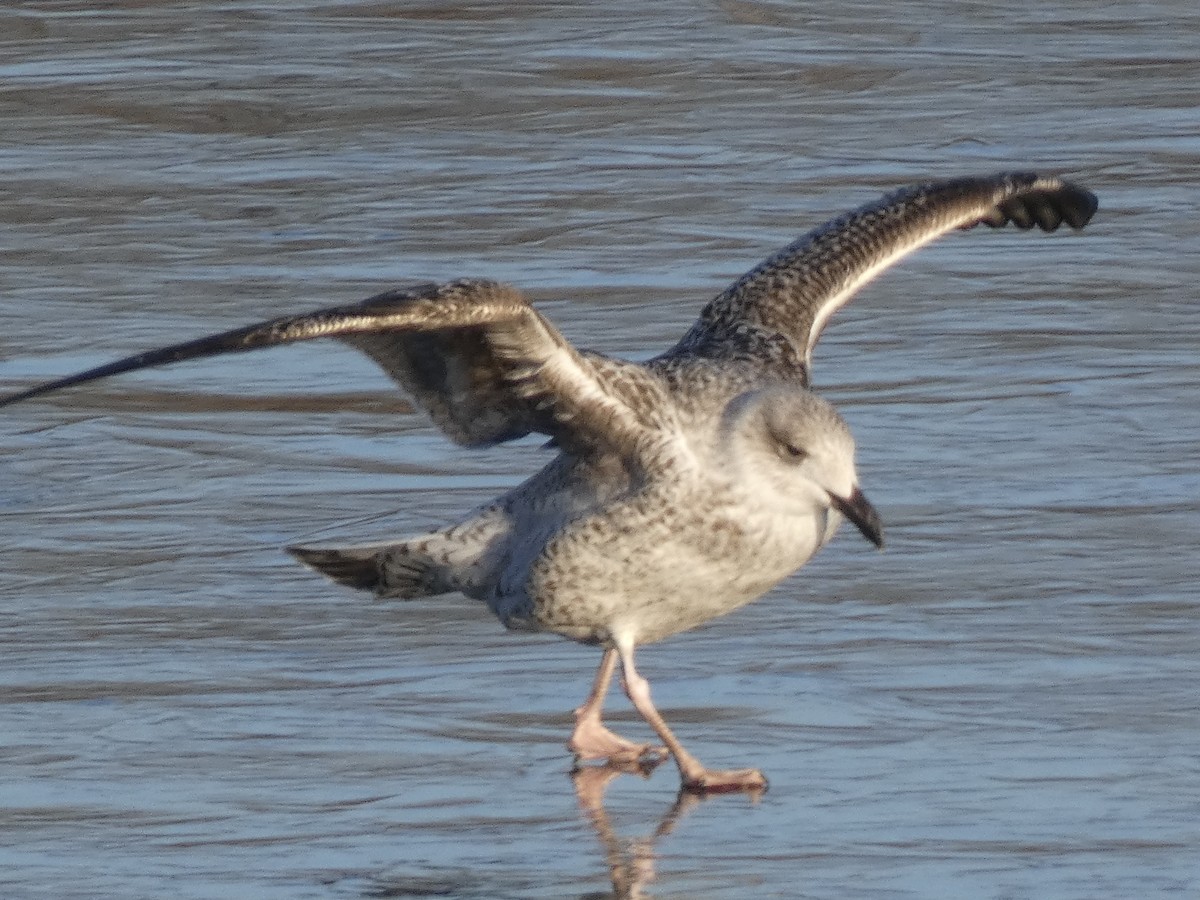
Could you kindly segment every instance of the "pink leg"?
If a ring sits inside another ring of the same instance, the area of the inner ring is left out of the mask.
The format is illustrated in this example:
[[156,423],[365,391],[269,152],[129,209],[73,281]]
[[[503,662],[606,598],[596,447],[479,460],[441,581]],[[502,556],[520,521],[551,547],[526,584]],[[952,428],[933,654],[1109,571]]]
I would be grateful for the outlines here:
[[681,774],[683,789],[697,793],[765,790],[767,783],[765,778],[757,769],[732,770],[709,770],[685,749],[671,731],[652,703],[649,684],[636,670],[634,664],[634,647],[632,642],[624,642],[619,645],[624,687],[627,695],[637,710],[661,739],[675,759]]
[[600,715],[617,661],[617,651],[611,648],[606,650],[589,695],[584,704],[575,710],[576,725],[567,746],[579,759],[605,759],[612,765],[624,765],[635,763],[645,756],[666,756],[666,749],[646,744],[637,744],[615,734],[603,725]]

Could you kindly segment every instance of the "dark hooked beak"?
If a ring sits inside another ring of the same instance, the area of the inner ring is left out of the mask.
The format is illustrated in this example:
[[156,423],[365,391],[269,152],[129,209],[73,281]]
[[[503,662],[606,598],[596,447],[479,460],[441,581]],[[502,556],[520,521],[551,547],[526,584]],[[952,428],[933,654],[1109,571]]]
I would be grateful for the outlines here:
[[884,543],[883,539],[882,522],[878,512],[858,487],[856,486],[850,496],[845,498],[830,493],[830,499],[833,507],[858,528],[865,538],[872,542],[876,547],[882,549]]

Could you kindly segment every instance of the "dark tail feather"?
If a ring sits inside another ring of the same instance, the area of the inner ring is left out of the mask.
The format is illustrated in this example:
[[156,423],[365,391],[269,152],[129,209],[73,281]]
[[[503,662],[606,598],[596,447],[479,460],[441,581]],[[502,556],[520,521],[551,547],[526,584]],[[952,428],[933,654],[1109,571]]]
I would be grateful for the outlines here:
[[289,547],[287,551],[307,565],[338,583],[357,589],[376,591],[381,581],[378,560],[380,550],[362,550],[327,548]]
[[443,593],[450,589],[439,577],[438,567],[426,557],[410,551],[404,544],[354,548],[333,548],[289,547],[288,551],[302,562],[338,583],[352,588],[371,591],[381,598],[413,599]]

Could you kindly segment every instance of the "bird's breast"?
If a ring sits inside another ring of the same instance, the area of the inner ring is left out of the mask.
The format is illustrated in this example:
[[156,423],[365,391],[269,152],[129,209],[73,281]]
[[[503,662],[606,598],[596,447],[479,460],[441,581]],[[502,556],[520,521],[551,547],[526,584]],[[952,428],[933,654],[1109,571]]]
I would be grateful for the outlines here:
[[574,522],[547,544],[544,554],[531,569],[526,589],[531,617],[539,627],[581,640],[598,640],[617,630],[634,633],[641,644],[689,629],[734,610],[759,597],[804,564],[824,541],[826,529],[823,517],[780,517],[744,510],[711,495],[687,498],[674,505],[653,504],[653,515],[641,515],[642,506],[635,502]]

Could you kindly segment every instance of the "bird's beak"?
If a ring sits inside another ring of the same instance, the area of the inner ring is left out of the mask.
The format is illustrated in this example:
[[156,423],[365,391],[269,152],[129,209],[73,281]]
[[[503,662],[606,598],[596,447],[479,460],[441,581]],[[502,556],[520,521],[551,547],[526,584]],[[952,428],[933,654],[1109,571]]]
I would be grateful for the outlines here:
[[878,512],[856,485],[849,497],[843,497],[830,493],[831,505],[857,527],[863,535],[877,547],[882,549],[884,541],[883,537],[882,522]]

